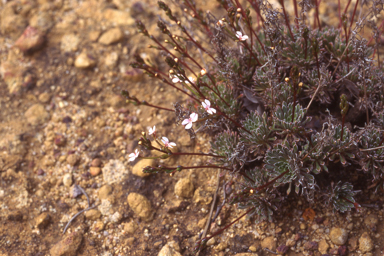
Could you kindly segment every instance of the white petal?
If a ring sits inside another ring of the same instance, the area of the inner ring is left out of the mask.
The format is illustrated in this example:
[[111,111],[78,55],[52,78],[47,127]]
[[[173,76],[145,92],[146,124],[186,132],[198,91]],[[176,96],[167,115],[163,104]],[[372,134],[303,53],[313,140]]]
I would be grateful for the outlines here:
[[185,125],[189,123],[189,119],[185,119],[184,121],[183,119],[182,125]]
[[167,144],[169,141],[167,137],[162,137],[162,140],[161,141],[165,144]]
[[173,147],[174,146],[176,146],[176,143],[172,142],[170,142],[169,145]]
[[216,109],[212,108],[210,109],[212,113],[216,113]]
[[180,81],[179,78],[176,77],[171,80],[173,81],[171,82],[176,83]]
[[209,100],[207,99],[205,99],[205,102],[208,107],[212,106],[211,105]]
[[136,158],[137,157],[132,157],[130,158],[129,159],[130,163],[131,162],[135,160]]
[[237,31],[236,34],[237,37],[240,38],[242,37],[242,33],[239,31]]
[[135,158],[135,154],[133,153],[131,153],[131,155],[130,153],[128,157],[131,158]]
[[205,109],[207,106],[208,105],[204,102],[202,102],[202,105]]
[[185,127],[185,129],[191,129],[192,125],[192,121],[191,123],[188,123]]
[[192,122],[196,122],[198,119],[198,114],[196,113],[192,113],[190,116]]
[[249,36],[245,35],[244,36],[243,35],[241,40],[244,41],[248,39],[248,37]]

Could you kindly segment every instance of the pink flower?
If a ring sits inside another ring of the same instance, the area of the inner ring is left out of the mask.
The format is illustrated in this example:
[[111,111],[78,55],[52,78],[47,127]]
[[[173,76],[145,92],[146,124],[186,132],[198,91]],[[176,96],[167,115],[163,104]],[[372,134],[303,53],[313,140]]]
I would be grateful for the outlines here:
[[156,132],[156,128],[154,125],[153,128],[149,128],[149,135],[155,134]]
[[135,159],[139,156],[139,152],[137,148],[134,153],[129,154],[128,158],[129,156],[129,161],[135,161]]
[[198,114],[194,112],[191,115],[190,113],[190,118],[183,120],[182,125],[185,125],[185,129],[189,129],[193,127],[192,126],[193,122],[196,122],[198,118]]
[[241,35],[243,34],[239,31],[236,32],[236,36],[240,41],[244,41],[248,39],[248,36],[246,35]]
[[177,145],[173,142],[169,142],[168,138],[166,137],[162,137],[161,141],[163,142],[164,146],[164,147],[168,148],[172,148]]
[[210,114],[212,114],[216,113],[216,109],[210,107],[210,105],[211,105],[209,100],[207,99],[206,98],[204,102],[202,102],[202,105],[206,111]]

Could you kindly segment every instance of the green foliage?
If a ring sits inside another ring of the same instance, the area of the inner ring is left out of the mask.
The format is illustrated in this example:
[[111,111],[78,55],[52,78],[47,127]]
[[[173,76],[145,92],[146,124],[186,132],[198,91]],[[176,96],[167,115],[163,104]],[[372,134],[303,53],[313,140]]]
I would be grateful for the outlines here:
[[251,132],[251,134],[242,130],[240,132],[242,139],[245,143],[253,148],[257,148],[264,145],[270,148],[269,143],[275,139],[271,137],[274,127],[270,125],[268,121],[265,113],[261,116],[256,112],[251,112],[248,116],[243,123],[243,127],[247,130]]
[[[274,118],[276,129],[280,130],[284,133],[286,132],[290,133],[294,133],[299,131],[302,130],[303,126],[310,121],[310,117],[305,117],[305,109],[302,108],[300,104],[295,105],[295,109],[293,113],[293,103],[289,103],[283,102],[282,106],[277,108],[276,112],[274,113],[275,119]],[[291,116],[294,115],[293,117]]]
[[343,183],[340,180],[336,185],[331,187],[331,190],[328,202],[328,204],[332,206],[334,210],[342,212],[348,211],[354,207],[355,207],[355,204],[354,195],[358,193],[360,191],[353,191],[353,187],[351,183],[347,182]]
[[239,135],[235,132],[228,131],[224,131],[216,136],[214,140],[211,143],[211,151],[215,154],[219,156],[223,156],[223,158],[217,158],[216,160],[219,164],[223,164],[225,166],[231,166],[238,165],[242,162],[239,157],[239,151],[240,139]]

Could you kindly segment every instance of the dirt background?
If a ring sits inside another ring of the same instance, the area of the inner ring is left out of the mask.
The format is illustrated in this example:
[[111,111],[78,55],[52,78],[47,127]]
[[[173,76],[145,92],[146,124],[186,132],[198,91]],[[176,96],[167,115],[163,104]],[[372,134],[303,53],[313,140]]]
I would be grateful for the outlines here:
[[[175,115],[145,107],[128,106],[120,95],[121,90],[128,90],[131,94],[155,104],[170,108],[175,101],[182,103],[186,100],[169,87],[129,67],[133,54],[138,53],[147,61],[167,72],[161,54],[146,48],[149,41],[135,31],[135,19],[142,19],[152,35],[160,36],[155,23],[161,13],[155,1],[140,2],[117,0],[110,1],[32,0],[9,1],[3,0],[0,4],[0,169],[0,256],[27,255],[192,255],[192,248],[205,224],[217,183],[217,170],[201,169],[181,172],[171,177],[167,175],[143,175],[140,171],[143,166],[165,162],[152,160],[129,162],[128,155],[136,149],[141,132],[155,125],[160,136],[166,136],[177,144],[177,150],[192,152],[209,152],[209,135],[200,135],[195,141],[191,141],[181,125],[176,125]],[[275,222],[256,225],[254,221],[244,218],[211,241],[208,248],[199,255],[272,255],[266,248],[274,252],[279,245],[286,245],[289,249],[287,255],[321,255],[327,253],[337,255],[382,255],[383,237],[382,210],[375,208],[365,208],[360,212],[352,211],[343,215],[307,203],[293,197],[277,215]],[[336,4],[329,0],[320,6],[322,24],[337,24]],[[229,223],[243,212],[233,207],[229,209],[225,207],[211,229],[215,230]],[[168,165],[175,165],[179,162],[186,166],[202,164],[202,159],[185,158],[166,160]],[[64,229],[71,217],[88,206],[96,207],[80,214],[63,234]],[[220,17],[216,1],[202,7]],[[310,206],[317,216],[305,220],[302,213]],[[381,196],[373,194],[370,198],[362,198],[366,204],[378,201]],[[89,197],[89,205],[82,189]],[[363,33],[369,35],[369,29]]]

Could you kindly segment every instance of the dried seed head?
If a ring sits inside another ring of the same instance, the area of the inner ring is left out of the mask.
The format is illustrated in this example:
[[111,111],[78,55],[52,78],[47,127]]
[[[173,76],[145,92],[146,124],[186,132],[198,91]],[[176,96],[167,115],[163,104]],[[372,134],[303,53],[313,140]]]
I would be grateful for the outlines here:
[[178,58],[174,58],[174,60],[177,64],[178,62]]
[[163,41],[166,43],[170,42],[166,39],[166,40]]
[[175,50],[179,49],[175,46],[174,49]]
[[180,25],[182,23],[179,21],[177,21],[177,25]]
[[240,14],[237,14],[236,17],[237,18],[239,19],[241,16]]
[[241,8],[239,8],[238,7],[237,12],[241,12]]
[[204,76],[207,72],[206,69],[202,69],[200,73],[202,75],[200,76]]
[[285,79],[285,82],[289,82],[289,78],[287,76]]
[[254,192],[253,188],[252,190],[251,188],[250,193],[253,194]]
[[303,85],[303,83],[301,82],[297,85],[300,87],[304,86]]
[[174,71],[172,69],[168,72],[171,74],[174,74]]
[[143,137],[144,135],[145,137],[146,133],[144,131],[141,133]]

